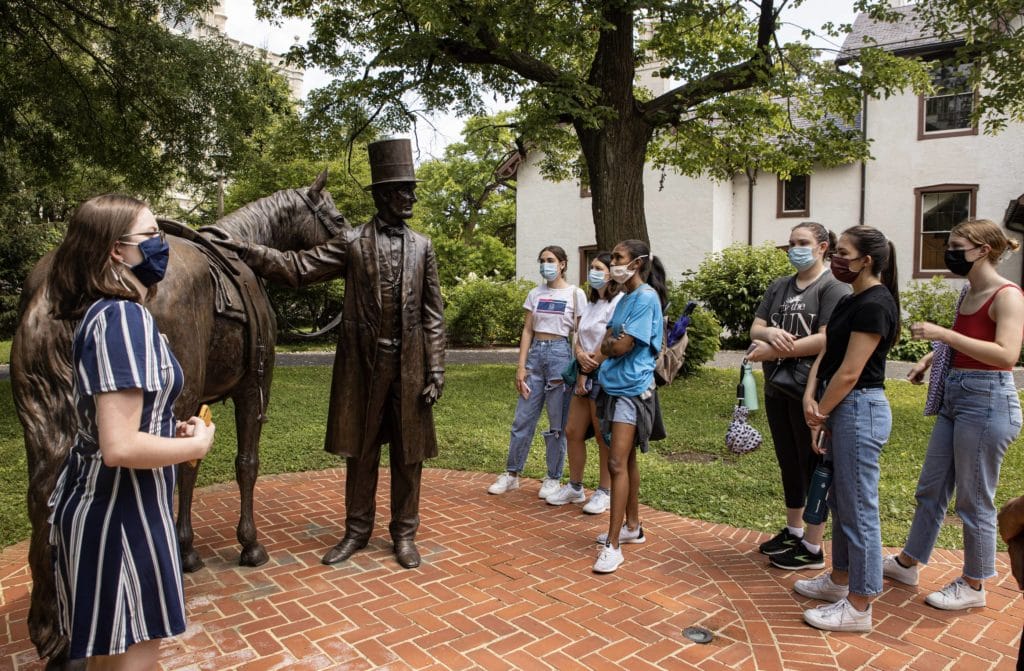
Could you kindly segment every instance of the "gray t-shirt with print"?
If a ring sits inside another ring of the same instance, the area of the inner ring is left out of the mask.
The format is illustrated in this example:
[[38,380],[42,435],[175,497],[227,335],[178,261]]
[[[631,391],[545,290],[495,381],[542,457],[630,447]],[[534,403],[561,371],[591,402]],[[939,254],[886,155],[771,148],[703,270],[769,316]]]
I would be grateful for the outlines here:
[[[818,332],[828,321],[839,299],[852,291],[850,285],[837,280],[828,269],[813,282],[803,289],[798,288],[795,274],[777,279],[770,285],[754,316],[763,319],[769,326],[781,328],[799,339]],[[763,366],[765,378],[770,377],[776,365],[776,361],[764,361]],[[813,357],[807,357],[813,363]]]

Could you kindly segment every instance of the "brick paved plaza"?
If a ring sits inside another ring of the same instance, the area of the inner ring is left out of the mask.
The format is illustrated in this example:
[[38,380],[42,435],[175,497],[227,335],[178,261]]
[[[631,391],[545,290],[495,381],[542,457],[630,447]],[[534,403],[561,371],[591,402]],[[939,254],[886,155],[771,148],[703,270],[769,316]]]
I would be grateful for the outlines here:
[[[549,507],[536,497],[537,482],[525,481],[522,489],[500,497],[485,494],[493,475],[427,469],[424,474],[420,547],[425,564],[410,572],[395,564],[388,539],[387,470],[382,471],[377,529],[369,546],[346,564],[325,568],[318,559],[340,534],[344,469],[262,477],[257,484],[257,522],[272,560],[260,569],[237,568],[237,491],[232,483],[198,490],[194,507],[196,542],[207,568],[186,577],[188,633],[163,646],[164,670],[367,669],[717,669],[1013,669],[1024,610],[1003,553],[997,560],[1001,577],[989,583],[988,607],[964,613],[946,613],[923,604],[922,596],[958,575],[959,552],[938,550],[918,589],[889,584],[874,608],[875,630],[870,635],[823,633],[802,624],[801,609],[816,604],[792,593],[791,584],[800,574],[770,568],[755,547],[767,534],[687,519],[643,508],[647,544],[623,546],[627,562],[613,575],[597,576],[590,569],[595,556],[594,538],[608,518],[582,515],[579,506]],[[0,553],[0,669],[42,669],[25,630],[29,581],[25,541]],[[702,625],[716,634],[710,645],[691,643],[680,632],[690,625]]]

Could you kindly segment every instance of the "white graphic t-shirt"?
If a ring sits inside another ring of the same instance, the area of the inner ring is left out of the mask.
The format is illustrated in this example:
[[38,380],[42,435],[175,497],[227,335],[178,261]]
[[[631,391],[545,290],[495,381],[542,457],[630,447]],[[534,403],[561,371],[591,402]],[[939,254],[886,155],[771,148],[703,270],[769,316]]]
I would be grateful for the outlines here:
[[[572,331],[576,309],[582,309],[588,302],[583,291],[577,287],[571,285],[560,289],[553,289],[544,284],[530,291],[522,307],[533,314],[533,331],[538,332],[560,335],[568,337]],[[574,310],[573,292],[577,293]]]

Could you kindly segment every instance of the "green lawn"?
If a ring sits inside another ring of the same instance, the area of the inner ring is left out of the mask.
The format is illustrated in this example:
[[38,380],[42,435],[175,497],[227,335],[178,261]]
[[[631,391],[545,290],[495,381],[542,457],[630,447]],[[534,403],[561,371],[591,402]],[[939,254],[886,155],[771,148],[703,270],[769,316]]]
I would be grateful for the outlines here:
[[[662,404],[669,437],[641,459],[641,499],[644,504],[686,516],[771,532],[782,525],[782,492],[771,442],[743,458],[730,455],[724,447],[724,433],[730,418],[736,383],[734,372],[703,368],[696,376],[680,380],[662,391]],[[513,365],[454,365],[449,368],[445,395],[435,412],[441,456],[427,463],[429,467],[499,473],[504,465],[514,404]],[[276,368],[269,417],[262,437],[261,474],[321,469],[341,465],[343,461],[322,451],[330,373],[329,367]],[[914,510],[914,487],[933,419],[921,416],[925,388],[891,381],[888,391],[894,414],[893,433],[882,457],[881,509],[884,544],[896,546],[903,542]],[[26,464],[20,426],[14,413],[9,381],[0,381],[0,545],[5,546],[29,536],[25,508]],[[218,428],[217,442],[200,473],[200,486],[233,479],[234,433],[232,413],[228,405],[213,408]],[[1019,439],[1010,449],[1002,468],[999,504],[1023,491],[1024,460]],[[544,447],[538,431],[526,470],[528,477],[544,477]],[[959,528],[947,526],[938,539],[941,547],[960,548]],[[589,489],[597,479],[596,454],[589,461],[585,477]],[[768,437],[763,411],[754,415],[754,424]]]

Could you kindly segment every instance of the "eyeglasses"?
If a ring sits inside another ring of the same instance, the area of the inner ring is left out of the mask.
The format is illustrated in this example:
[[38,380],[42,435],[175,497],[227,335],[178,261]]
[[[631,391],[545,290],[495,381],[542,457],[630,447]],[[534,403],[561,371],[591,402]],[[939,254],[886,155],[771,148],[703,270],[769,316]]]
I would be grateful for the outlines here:
[[166,239],[166,233],[162,230],[155,231],[151,231],[135,233],[131,233],[123,235],[118,238],[118,241],[124,244],[137,246],[140,242],[129,242],[124,239],[128,238],[144,236],[148,239],[156,237],[163,243]]
[[982,245],[978,245],[974,247],[968,248],[963,248],[951,247],[948,243],[944,247],[944,251],[964,251],[962,252],[972,251],[977,249]]

